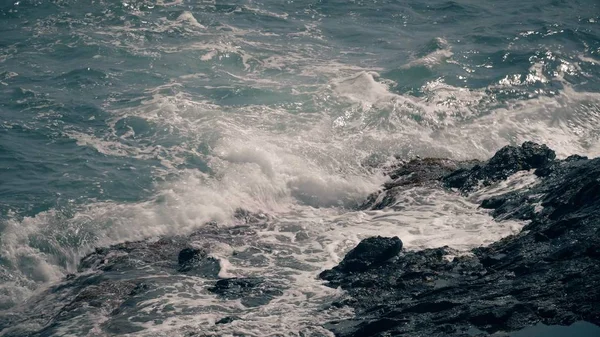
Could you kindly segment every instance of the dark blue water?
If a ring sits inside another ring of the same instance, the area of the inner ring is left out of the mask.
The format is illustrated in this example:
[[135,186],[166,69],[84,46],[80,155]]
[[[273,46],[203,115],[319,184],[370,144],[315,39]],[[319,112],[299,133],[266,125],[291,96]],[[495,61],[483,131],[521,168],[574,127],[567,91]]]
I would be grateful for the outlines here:
[[[76,268],[79,257],[97,246],[160,235],[186,233],[210,220],[227,220],[238,206],[277,215],[296,211],[297,221],[308,212],[318,218],[344,212],[380,184],[383,179],[372,169],[394,157],[441,156],[460,159],[485,158],[502,146],[531,140],[548,144],[562,156],[576,153],[592,156],[600,155],[600,3],[595,0],[565,1],[256,1],[137,1],[13,0],[0,2],[0,300],[0,309],[8,310]],[[359,231],[350,220],[348,232]],[[465,246],[476,243],[465,237]]]
[[531,327],[526,328],[520,331],[510,334],[511,337],[568,337],[572,336],[589,337],[600,335],[600,327],[594,325],[586,322],[576,322],[569,326],[548,326],[541,324]]

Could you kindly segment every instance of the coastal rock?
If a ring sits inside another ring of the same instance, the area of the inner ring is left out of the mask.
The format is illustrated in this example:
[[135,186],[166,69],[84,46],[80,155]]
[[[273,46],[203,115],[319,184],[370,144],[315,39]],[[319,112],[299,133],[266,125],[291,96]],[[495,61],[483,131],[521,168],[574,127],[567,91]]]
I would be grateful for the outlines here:
[[[489,210],[495,219],[520,219],[529,221],[521,233],[469,252],[460,252],[448,247],[411,251],[404,250],[399,237],[375,237],[364,239],[335,267],[318,275],[331,287],[344,289],[344,295],[325,307],[329,309],[352,306],[356,317],[323,324],[338,336],[504,336],[508,333],[541,326],[577,325],[585,321],[600,325],[600,170],[600,159],[572,156],[564,160],[556,160],[553,151],[542,145],[526,143],[519,147],[505,147],[487,162],[459,162],[442,159],[419,159],[399,164],[388,173],[391,180],[362,206],[366,209],[395,207],[397,196],[407,189],[419,186],[430,188],[447,188],[446,193],[468,193],[479,186],[497,182],[521,170],[534,170],[539,179],[535,185],[482,200],[481,207]],[[49,336],[58,334],[76,320],[103,315],[111,316],[100,328],[108,334],[117,335],[137,332],[142,328],[132,320],[143,306],[167,295],[195,298],[215,298],[252,308],[267,304],[284,293],[286,280],[268,278],[268,274],[259,276],[218,279],[219,262],[210,255],[231,251],[230,259],[242,259],[257,269],[270,265],[261,252],[280,250],[281,245],[270,243],[266,246],[230,251],[230,247],[242,247],[268,227],[268,216],[238,210],[231,224],[208,223],[189,235],[121,243],[97,249],[81,259],[78,271],[31,299],[36,304],[21,315],[4,316],[0,325],[8,327],[36,319],[35,335]],[[158,321],[167,321],[173,314],[174,307],[166,303],[151,314]],[[214,323],[220,326],[240,319],[235,310]],[[309,240],[309,235],[294,228],[296,240]],[[292,255],[301,253],[290,241],[284,246]],[[184,306],[186,312],[201,313],[204,308]],[[29,334],[15,330],[7,336],[23,336]],[[298,265],[291,257],[287,263]]]
[[481,162],[478,161],[468,161],[460,162],[447,159],[433,158],[419,158],[400,163],[390,168],[388,174],[390,181],[384,184],[382,190],[370,195],[361,207],[363,209],[373,209],[380,210],[395,204],[397,194],[401,193],[403,188],[427,185],[439,185],[439,180],[453,172],[459,169],[468,169]]
[[[359,272],[345,265],[361,256],[354,251],[361,247],[372,247],[374,242],[388,242],[394,238],[369,238],[360,243],[338,266],[321,273],[320,277],[332,287],[341,287],[349,295],[341,303],[354,307],[357,316],[353,319],[328,323],[324,326],[340,336],[379,336],[402,335],[452,336],[475,336],[503,335],[508,332],[539,325],[570,325],[581,320],[600,325],[600,198],[600,160],[574,156],[566,160],[556,160],[553,151],[542,145],[527,142],[520,147],[504,147],[488,162],[458,170],[438,179],[448,187],[456,188],[464,194],[482,184],[487,184],[504,179],[518,171],[536,169],[540,182],[532,187],[515,191],[483,200],[481,206],[491,210],[496,219],[518,218],[531,220],[521,233],[501,240],[489,246],[474,249],[466,256],[446,247],[416,251],[402,251],[395,257],[369,265],[368,254],[365,258],[367,268],[361,267]],[[438,170],[439,166],[434,165],[432,170]]]
[[[264,280],[253,283],[249,281],[245,286],[239,282],[229,281],[229,287],[218,281],[219,261],[210,256],[214,247],[241,246],[253,239],[260,228],[264,228],[268,216],[238,210],[231,223],[219,224],[212,222],[207,223],[188,235],[168,236],[157,239],[124,242],[101,248],[97,248],[81,259],[77,273],[69,274],[62,280],[31,298],[30,306],[24,306],[20,314],[0,316],[0,330],[8,328],[6,336],[47,336],[64,335],[73,325],[74,321],[82,321],[94,317],[109,317],[106,321],[78,330],[78,335],[94,335],[98,333],[88,329],[99,329],[106,335],[120,335],[138,332],[144,328],[137,321],[140,311],[148,307],[148,303],[153,303],[152,316],[156,321],[165,321],[171,318],[175,309],[171,304],[156,300],[165,296],[198,298],[213,297],[240,299],[244,305],[255,306],[265,303],[282,293],[283,286]],[[208,289],[216,282],[222,289],[222,293],[213,293]],[[180,309],[191,312],[202,309],[181,304]],[[236,252],[251,255],[252,251]],[[239,287],[237,296],[234,284]]]
[[494,182],[506,179],[511,175],[521,170],[542,169],[553,162],[556,156],[554,151],[550,149],[545,145],[541,145],[531,142],[524,142],[521,147],[510,146],[506,146],[501,149],[489,160],[482,164],[473,166],[472,168],[462,168],[442,178],[444,185],[451,188],[456,188],[464,192],[469,192],[476,188],[479,184],[488,185]]
[[[506,146],[501,149],[487,162],[481,162],[477,160],[463,161],[457,161],[440,158],[418,158],[392,166],[387,174],[391,180],[384,184],[381,190],[370,195],[360,208],[367,209],[379,210],[393,206],[397,201],[399,195],[406,189],[418,186],[425,186],[455,188],[464,193],[472,191],[481,185],[486,186],[505,179],[519,171],[536,169],[536,175],[541,176],[550,174],[556,158],[555,152],[545,145],[541,145],[531,142],[526,142],[519,146]],[[571,160],[578,160],[584,158],[572,156]],[[527,219],[527,214],[522,216]]]
[[242,304],[248,307],[253,307],[263,305],[269,303],[274,297],[281,296],[283,293],[277,285],[259,278],[228,278],[217,281],[215,285],[208,290],[227,300],[240,299]]
[[179,252],[178,257],[178,263],[181,268],[185,267],[196,262],[197,261],[202,259],[206,257],[206,252],[203,251],[199,249],[193,248],[184,248]]
[[[352,250],[348,253],[340,264],[334,268],[335,271],[344,272],[362,272],[382,264],[394,257],[402,250],[402,242],[398,237],[388,238],[378,236],[363,240]],[[326,278],[326,275],[321,274],[321,278]]]

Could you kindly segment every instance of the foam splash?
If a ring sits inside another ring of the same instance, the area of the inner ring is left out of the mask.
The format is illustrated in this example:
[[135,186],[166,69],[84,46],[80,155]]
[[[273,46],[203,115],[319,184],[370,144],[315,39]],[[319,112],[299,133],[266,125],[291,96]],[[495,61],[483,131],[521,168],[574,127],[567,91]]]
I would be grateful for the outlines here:
[[437,37],[432,42],[435,46],[435,50],[432,51],[423,56],[417,58],[402,66],[402,68],[409,68],[417,66],[422,66],[426,67],[431,68],[449,59],[454,55],[448,42],[445,39]]
[[[350,317],[353,313],[348,308],[326,309],[327,305],[343,294],[326,286],[314,277],[321,270],[333,267],[342,259],[345,253],[363,239],[373,235],[400,236],[408,249],[420,249],[448,245],[462,250],[490,243],[510,233],[516,233],[524,224],[513,221],[495,222],[476,204],[453,193],[436,189],[418,187],[407,189],[400,194],[404,197],[392,208],[380,211],[347,211],[329,207],[319,208],[289,204],[287,210],[275,213],[255,236],[246,236],[242,242],[237,244],[225,236],[221,239],[213,234],[197,243],[221,261],[223,276],[256,277],[285,281],[288,286],[282,295],[259,307],[246,307],[237,300],[221,300],[205,290],[210,281],[186,276],[164,279],[150,271],[145,279],[159,285],[160,291],[154,291],[153,297],[140,302],[132,318],[145,329],[135,334],[142,336],[166,334],[179,336],[198,331],[215,336],[241,334],[255,336],[284,331],[286,335],[297,336],[310,332],[327,335],[320,325],[323,321]],[[147,204],[127,205],[98,204],[75,215],[68,225],[89,229],[95,226],[95,234],[104,232],[104,237],[92,245],[105,244],[152,236],[161,236],[203,229],[193,225],[201,220],[194,211],[201,212],[192,191],[202,186],[187,180],[186,192],[176,191],[177,200],[168,200],[169,206],[159,211]],[[60,332],[76,333],[81,326],[95,326],[96,331],[101,334],[101,326],[114,320],[108,314],[91,309],[60,325]],[[35,316],[37,311],[63,305],[50,294],[44,294],[43,305],[36,301],[33,309],[25,305],[26,314]],[[234,315],[240,317],[234,324],[214,325],[223,315]],[[260,263],[256,265],[243,258],[244,254],[252,254]],[[523,185],[507,184],[504,191]],[[232,219],[223,219],[221,224],[231,223]],[[499,186],[491,187],[497,191]]]
[[[448,156],[460,159],[485,158],[505,144],[519,144],[528,140],[546,144],[557,151],[560,158],[575,153],[597,156],[599,135],[596,131],[600,125],[600,109],[597,103],[600,97],[597,93],[577,91],[562,79],[563,70],[561,65],[554,81],[562,81],[563,89],[551,96],[541,95],[527,100],[517,99],[507,101],[502,105],[497,104],[486,91],[494,88],[478,89],[457,88],[439,81],[430,82],[422,88],[426,95],[423,99],[392,93],[385,81],[377,82],[378,74],[364,72],[335,84],[334,91],[340,98],[353,103],[356,107],[335,120],[335,126],[364,131],[380,125],[394,126],[388,137],[395,138],[400,132],[413,139],[412,144],[424,143],[434,148],[442,142],[454,151]],[[547,82],[539,67],[534,65],[526,78],[527,82]],[[499,84],[508,88],[515,84],[503,78]],[[467,150],[465,143],[473,150],[466,156]],[[419,155],[433,155],[426,152],[415,152]],[[491,111],[482,115],[482,109]],[[374,123],[373,118],[381,119]],[[381,114],[382,110],[389,113]],[[414,137],[419,139],[416,143]]]
[[199,23],[192,13],[188,11],[184,11],[177,19],[177,21],[184,22],[194,27],[202,29],[205,29],[206,27]]

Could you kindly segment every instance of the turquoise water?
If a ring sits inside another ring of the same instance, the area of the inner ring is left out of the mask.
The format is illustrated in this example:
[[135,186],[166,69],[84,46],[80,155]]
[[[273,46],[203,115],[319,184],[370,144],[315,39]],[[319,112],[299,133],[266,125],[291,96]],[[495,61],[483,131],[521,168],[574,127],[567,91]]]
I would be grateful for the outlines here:
[[[324,235],[320,226],[334,233],[343,216],[347,243],[336,246],[340,253],[372,228],[377,233],[380,219],[365,224],[364,214],[346,213],[384,180],[376,168],[396,157],[439,156],[461,159],[486,158],[502,146],[531,140],[548,144],[562,157],[574,153],[592,156],[600,155],[600,4],[594,0],[568,1],[229,1],[137,1],[13,0],[0,2],[0,279],[0,308],[9,313],[37,292],[76,270],[78,259],[97,246],[170,234],[185,234],[211,220],[228,221],[236,207],[269,213],[279,220],[307,223],[316,237]],[[498,232],[479,241],[449,224],[456,233],[448,240],[428,233],[415,234],[414,247],[450,243],[464,248],[486,242],[511,231]],[[427,226],[439,213],[431,213],[401,220]],[[449,200],[434,196],[426,202],[444,210]],[[481,217],[472,228],[483,228]],[[335,253],[326,263],[336,263]]]

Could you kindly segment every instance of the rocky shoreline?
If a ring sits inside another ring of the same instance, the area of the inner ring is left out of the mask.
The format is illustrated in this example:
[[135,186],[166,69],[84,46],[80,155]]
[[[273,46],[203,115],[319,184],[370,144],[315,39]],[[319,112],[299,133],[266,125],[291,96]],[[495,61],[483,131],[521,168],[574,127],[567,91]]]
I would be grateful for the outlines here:
[[[398,164],[389,170],[390,181],[369,197],[361,207],[366,211],[402,206],[402,193],[408,188],[427,185],[468,195],[479,188],[503,181],[519,171],[529,170],[536,175],[538,182],[532,186],[481,200],[481,207],[489,210],[497,220],[516,219],[530,221],[519,234],[505,238],[488,246],[472,249],[468,254],[446,247],[416,251],[404,251],[401,237],[373,237],[362,240],[335,268],[321,272],[299,264],[296,268],[306,268],[330,287],[343,289],[346,294],[326,307],[335,308],[349,306],[354,309],[355,318],[325,323],[324,327],[338,336],[522,336],[537,336],[526,332],[520,335],[510,334],[523,328],[560,325],[593,330],[590,334],[567,332],[567,336],[597,336],[600,323],[600,160],[576,156],[557,161],[553,151],[545,146],[528,142],[519,147],[506,146],[487,162],[474,161],[460,162],[444,159],[418,159]],[[222,267],[219,261],[210,255],[210,249],[190,244],[210,240],[234,247],[242,247],[269,227],[269,216],[240,211],[235,214],[235,225],[223,227],[216,223],[208,223],[190,235],[123,243],[95,250],[81,259],[77,273],[37,295],[23,313],[0,317],[0,329],[27,321],[31,330],[6,330],[6,336],[53,336],[91,312],[113,317],[101,327],[106,334],[117,335],[140,332],[144,329],[130,320],[147,298],[160,297],[176,283],[178,294],[205,294],[223,300],[239,300],[241,306],[258,308],[281,296],[289,288],[285,281],[269,279],[259,276],[232,278],[221,275]],[[259,269],[266,264],[255,251],[232,252],[232,258],[242,260]],[[226,313],[214,320],[214,326],[233,324],[243,318]],[[167,321],[172,312],[166,311],[153,313],[155,322]],[[291,241],[286,247],[269,244],[267,250],[293,249]],[[306,234],[297,232],[296,240],[307,240]],[[201,312],[202,308],[189,307],[188,312]],[[191,332],[190,336],[215,335]]]
[[480,186],[500,181],[521,170],[533,170],[539,181],[535,186],[486,199],[481,202],[481,207],[491,209],[496,220],[512,218],[530,221],[519,234],[505,238],[489,246],[473,249],[470,254],[459,256],[457,252],[448,247],[411,252],[402,250],[401,238],[367,238],[347,254],[343,261],[333,269],[324,271],[319,275],[332,287],[340,287],[348,292],[348,297],[336,304],[353,306],[357,311],[354,319],[330,323],[326,326],[338,336],[503,336],[507,333],[542,324],[568,326],[581,321],[600,325],[600,160],[576,156],[556,161],[554,152],[545,146],[527,142],[520,147],[506,146],[487,162],[458,163],[446,160],[418,159],[398,166],[389,174],[393,181],[387,184],[382,192],[371,196],[364,207],[380,209],[393,203],[402,190],[400,186],[420,184],[439,184],[466,194]]

